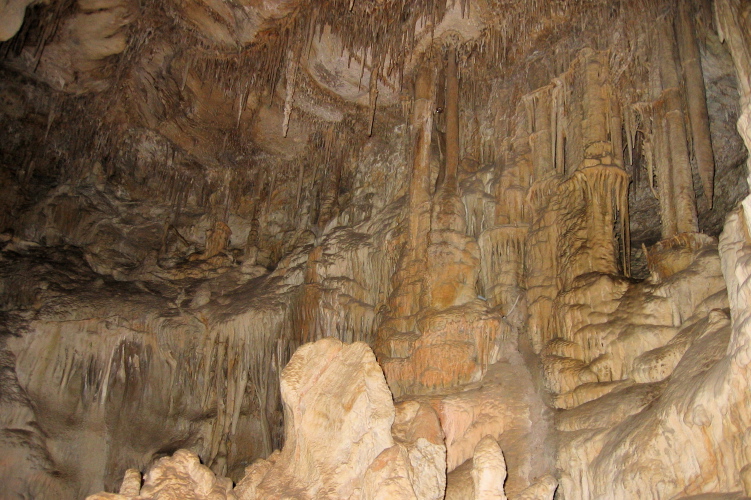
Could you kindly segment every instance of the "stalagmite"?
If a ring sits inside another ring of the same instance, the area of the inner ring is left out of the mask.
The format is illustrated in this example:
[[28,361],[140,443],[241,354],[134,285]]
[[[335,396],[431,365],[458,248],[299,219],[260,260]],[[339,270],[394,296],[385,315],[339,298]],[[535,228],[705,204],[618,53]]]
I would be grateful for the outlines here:
[[474,453],[473,462],[473,466],[471,474],[474,484],[474,500],[507,500],[503,487],[507,472],[506,465],[503,454],[497,442],[490,436],[487,436],[478,443]]
[[563,80],[556,78],[553,82],[551,111],[552,115],[551,121],[554,133],[553,140],[553,157],[555,160],[555,171],[560,174],[564,173],[565,169],[564,132],[565,130],[565,90]]
[[669,143],[669,136],[666,132],[667,128],[664,117],[663,104],[659,103],[657,107],[654,109],[652,127],[654,149],[653,160],[648,163],[652,168],[647,172],[652,180],[654,165],[656,168],[657,186],[660,206],[661,226],[661,234],[663,239],[669,238],[679,233],[677,222],[673,175],[673,165],[670,154]]
[[414,97],[410,127],[410,135],[412,155],[408,191],[407,239],[394,278],[394,288],[388,300],[389,306],[389,317],[383,323],[377,333],[375,351],[381,363],[390,358],[400,359],[406,357],[410,344],[416,335],[412,332],[415,326],[424,284],[425,264],[423,259],[427,248],[427,235],[430,229],[430,150],[433,124],[435,71],[429,65],[425,64],[417,70],[414,83]]

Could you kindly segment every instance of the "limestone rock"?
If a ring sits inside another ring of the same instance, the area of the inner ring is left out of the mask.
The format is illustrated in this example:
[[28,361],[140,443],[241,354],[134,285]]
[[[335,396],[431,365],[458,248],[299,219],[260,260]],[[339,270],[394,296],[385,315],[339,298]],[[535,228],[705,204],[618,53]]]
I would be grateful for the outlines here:
[[418,498],[415,493],[409,473],[411,468],[406,450],[402,445],[394,445],[381,453],[370,466],[366,472],[364,478],[362,498],[366,500],[385,500],[395,498],[410,500],[414,500]]
[[396,405],[396,415],[392,430],[394,439],[404,450],[408,459],[408,469],[414,493],[419,500],[438,500],[443,498],[446,486],[446,454],[445,437],[439,421],[438,416],[431,406],[423,402],[407,400]]
[[518,494],[515,498],[515,500],[553,500],[558,484],[555,478],[551,475],[545,475],[538,479],[531,485]]
[[473,457],[473,467],[471,473],[474,485],[474,494],[473,498],[477,500],[507,500],[504,490],[503,485],[506,478],[506,464],[501,450],[496,441],[491,436],[485,436],[477,445]]
[[[391,426],[394,420],[394,407],[380,368],[368,346],[360,342],[347,346],[335,339],[327,338],[299,348],[282,373],[281,388],[285,411],[285,446],[255,488],[255,497],[249,496],[252,489],[244,487],[242,482],[237,486],[245,490],[244,499],[263,498],[284,498],[294,495],[304,495],[310,498],[350,498],[357,491],[361,491],[366,470],[381,452],[395,445],[391,436]],[[255,483],[258,478],[251,474],[246,481]]]
[[496,440],[504,451],[508,467],[506,493],[512,497],[528,486],[535,477],[543,475],[549,466],[545,457],[545,442],[548,424],[543,403],[532,390],[532,379],[520,358],[513,357],[507,362],[500,362],[490,367],[480,387],[472,388],[432,400],[437,409],[446,438],[447,458],[447,469],[449,473],[471,459],[479,442],[489,436]]
[[226,478],[218,479],[210,469],[202,465],[196,455],[186,450],[179,450],[170,457],[165,457],[156,462],[144,478],[144,485],[140,486],[140,474],[127,471],[119,494],[100,493],[87,497],[88,500],[130,500],[134,499],[145,500],[175,500],[179,499],[192,500],[235,500],[235,496],[232,490],[232,481]]
[[464,499],[485,497],[587,499],[739,497],[751,493],[750,309],[751,207],[746,180],[751,131],[751,4],[746,0],[534,1],[300,0],[0,0],[0,409],[0,482],[4,497],[75,500],[105,489],[98,498],[367,498]]

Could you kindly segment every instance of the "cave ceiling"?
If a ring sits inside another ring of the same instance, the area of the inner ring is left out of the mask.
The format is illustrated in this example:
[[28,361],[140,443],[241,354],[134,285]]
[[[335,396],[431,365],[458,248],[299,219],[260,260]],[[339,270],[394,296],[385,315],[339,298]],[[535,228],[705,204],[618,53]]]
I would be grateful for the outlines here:
[[[14,185],[20,203],[30,204],[51,185],[90,175],[93,164],[133,198],[163,201],[213,213],[233,211],[247,217],[262,204],[300,207],[311,195],[324,189],[323,177],[336,170],[343,195],[352,190],[360,154],[407,120],[414,100],[412,85],[417,67],[429,66],[442,75],[447,47],[458,47],[463,114],[476,124],[472,133],[483,141],[502,134],[515,109],[496,109],[496,118],[484,104],[508,102],[545,85],[561,74],[583,46],[610,51],[613,83],[625,107],[648,99],[649,35],[636,28],[672,10],[672,3],[655,0],[611,2],[602,0],[545,2],[336,0],[315,2],[285,1],[199,1],[67,0],[42,2],[13,0],[2,2],[1,54],[9,143],[5,150],[7,161],[27,169],[32,161],[37,179],[27,190]],[[743,161],[733,124],[737,106],[733,98],[732,66],[727,55],[713,58],[710,79],[726,116],[712,124],[716,136],[727,136],[732,146],[718,154],[731,171]],[[643,188],[632,190],[635,244],[655,242],[659,236],[649,221],[656,213],[656,199],[643,199]],[[701,224],[717,235],[727,208],[711,211],[698,186]],[[277,260],[303,228],[296,222],[278,230],[286,235],[268,243]],[[471,150],[468,136],[461,152],[468,171],[478,169],[496,160]],[[443,88],[436,86],[436,126],[442,126]],[[39,122],[34,133],[19,124],[27,114]],[[711,11],[699,8],[697,20],[712,25]],[[320,223],[314,209],[302,226]],[[33,158],[29,158],[29,143],[42,143]],[[646,163],[637,156],[635,181]],[[704,36],[703,49],[717,50]]]

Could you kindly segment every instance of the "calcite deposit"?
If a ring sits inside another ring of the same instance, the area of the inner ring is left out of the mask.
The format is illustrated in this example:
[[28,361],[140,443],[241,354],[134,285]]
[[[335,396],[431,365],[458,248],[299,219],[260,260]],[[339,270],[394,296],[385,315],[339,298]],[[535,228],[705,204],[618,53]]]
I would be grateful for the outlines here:
[[111,499],[576,500],[751,497],[751,196],[751,3],[745,0],[571,0],[520,2],[503,0],[0,0],[0,499]]

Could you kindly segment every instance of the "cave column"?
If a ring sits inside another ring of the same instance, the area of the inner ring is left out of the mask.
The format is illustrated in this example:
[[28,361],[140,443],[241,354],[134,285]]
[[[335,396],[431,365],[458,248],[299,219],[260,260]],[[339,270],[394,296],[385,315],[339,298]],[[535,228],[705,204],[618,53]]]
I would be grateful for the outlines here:
[[612,163],[612,145],[607,134],[611,127],[607,120],[610,114],[610,87],[607,81],[607,75],[608,71],[607,62],[603,54],[585,50],[584,57],[584,85],[582,131],[582,139],[584,150],[584,167],[594,166]]
[[[618,255],[622,256],[621,268],[627,275],[629,268],[629,243],[626,238],[628,222],[628,206],[627,202],[628,174],[623,170],[619,152],[615,149],[621,147],[621,121],[616,110],[609,80],[609,65],[606,53],[585,50],[582,55],[583,74],[582,120],[581,124],[583,155],[582,163],[570,181],[578,183],[585,200],[587,214],[586,233],[586,245],[575,251],[575,256],[561,275],[570,279],[588,272],[599,272],[609,274],[619,274]],[[621,234],[616,238],[615,227],[620,226]],[[622,249],[616,242],[619,237]]]
[[412,165],[412,172],[409,188],[409,222],[410,238],[408,244],[413,258],[421,258],[424,253],[430,221],[429,214],[431,201],[430,188],[430,151],[432,136],[434,101],[434,84],[435,72],[429,65],[425,65],[418,72],[415,82],[415,93],[412,116],[412,141],[414,145]]
[[[661,192],[660,196],[661,214],[668,224],[663,224],[663,239],[674,236],[673,230],[679,233],[698,232],[698,222],[692,176],[688,150],[688,140],[683,109],[679,75],[676,66],[677,61],[673,25],[665,18],[661,18],[659,25],[659,50],[658,55],[662,88],[659,112],[656,117],[657,126],[661,126],[664,140],[667,145],[667,157],[662,159],[657,168],[668,169],[669,186],[660,186]],[[673,204],[675,223],[669,219],[669,212],[665,209],[666,204]],[[663,195],[662,189],[669,191]]]
[[445,96],[446,106],[446,151],[443,182],[437,189],[433,202],[430,231],[428,238],[427,260],[428,270],[423,306],[439,310],[471,301],[476,299],[475,287],[479,264],[476,243],[466,235],[466,209],[458,193],[458,178],[460,147],[459,106],[459,78],[455,47],[449,47],[447,56]]
[[412,168],[408,191],[408,231],[407,240],[396,271],[392,279],[394,287],[388,301],[388,315],[381,324],[376,334],[375,352],[382,364],[387,360],[407,358],[411,352],[411,345],[418,336],[415,332],[416,317],[420,309],[420,302],[423,292],[426,269],[425,259],[431,214],[430,173],[430,152],[432,136],[434,103],[435,70],[427,63],[417,70],[414,83],[414,97],[411,119]]
[[450,48],[448,56],[448,60],[446,76],[446,156],[444,181],[447,186],[451,188],[456,188],[458,172],[460,150],[459,133],[459,82],[455,48]]
[[705,197],[712,208],[713,202],[713,189],[715,165],[709,125],[709,119],[703,75],[693,22],[689,10],[689,2],[683,1],[678,3],[678,11],[676,21],[676,28],[680,58],[683,71],[694,156],[702,184]]

